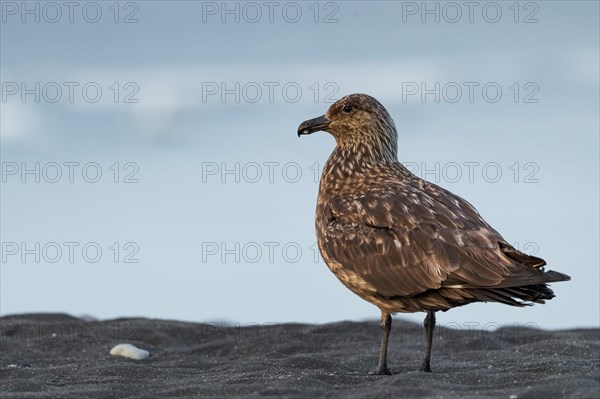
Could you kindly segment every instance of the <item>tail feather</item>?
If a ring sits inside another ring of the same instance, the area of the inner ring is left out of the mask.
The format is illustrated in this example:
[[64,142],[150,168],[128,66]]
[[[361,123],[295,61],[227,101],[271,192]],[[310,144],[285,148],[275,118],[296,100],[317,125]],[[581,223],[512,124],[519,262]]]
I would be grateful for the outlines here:
[[533,281],[529,284],[513,286],[496,287],[482,288],[482,287],[469,290],[478,299],[482,301],[489,301],[498,302],[514,306],[526,306],[535,303],[542,303],[555,297],[554,292],[546,283],[565,281],[569,281],[571,276],[551,270],[543,273],[538,281]]
[[548,271],[544,273],[545,281],[546,283],[554,282],[567,281],[571,280],[571,277],[565,274],[551,270]]

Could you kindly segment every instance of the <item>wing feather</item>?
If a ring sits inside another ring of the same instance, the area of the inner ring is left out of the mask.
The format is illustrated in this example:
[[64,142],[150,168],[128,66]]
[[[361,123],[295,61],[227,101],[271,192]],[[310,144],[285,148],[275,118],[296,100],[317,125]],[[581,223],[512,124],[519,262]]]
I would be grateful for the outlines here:
[[[543,275],[538,268],[546,264],[543,260],[525,255],[511,247],[479,214],[467,201],[437,186],[419,179],[406,184],[379,186],[351,195],[326,198],[318,212],[327,221],[320,226],[319,243],[323,256],[336,262],[359,276],[376,289],[379,294],[386,297],[402,296],[409,297],[445,287],[445,291],[454,288],[483,288],[510,287],[543,282]],[[508,300],[499,293],[478,290],[479,297],[490,300]]]

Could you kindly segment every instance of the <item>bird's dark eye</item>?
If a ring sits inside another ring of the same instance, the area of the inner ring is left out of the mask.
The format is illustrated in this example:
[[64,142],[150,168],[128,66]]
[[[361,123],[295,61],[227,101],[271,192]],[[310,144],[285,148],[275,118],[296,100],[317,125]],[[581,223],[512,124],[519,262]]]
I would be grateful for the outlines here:
[[348,113],[352,111],[353,109],[353,107],[349,105],[345,105],[347,106],[344,106],[342,110],[344,111],[342,112]]

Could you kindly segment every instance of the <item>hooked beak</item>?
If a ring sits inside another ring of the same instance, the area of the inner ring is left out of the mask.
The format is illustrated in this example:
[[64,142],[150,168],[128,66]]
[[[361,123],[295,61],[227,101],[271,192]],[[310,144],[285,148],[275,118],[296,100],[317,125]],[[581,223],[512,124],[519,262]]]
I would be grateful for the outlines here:
[[299,125],[297,133],[299,138],[302,135],[307,135],[319,131],[326,131],[331,121],[324,115],[319,117],[305,121]]

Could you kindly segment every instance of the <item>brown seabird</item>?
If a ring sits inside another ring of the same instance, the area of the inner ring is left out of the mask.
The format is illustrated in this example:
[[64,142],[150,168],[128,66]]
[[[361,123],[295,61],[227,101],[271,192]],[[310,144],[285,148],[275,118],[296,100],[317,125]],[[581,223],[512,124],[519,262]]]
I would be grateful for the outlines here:
[[435,322],[435,312],[475,302],[497,302],[515,306],[522,306],[541,303],[555,296],[546,283],[571,280],[569,276],[553,271],[544,271],[545,260],[518,251],[483,219],[474,207],[464,199],[411,173],[397,160],[397,133],[395,125],[387,110],[374,98],[364,94],[351,94],[335,102],[324,115],[304,122],[298,127],[298,136],[320,131],[330,132],[336,140],[336,147],[326,163],[321,176],[316,213],[316,228],[319,250],[329,268],[347,288],[381,310],[382,343],[377,374],[390,374],[387,364],[387,347],[391,324],[391,315],[397,312],[427,312],[424,324],[427,339],[424,358],[421,370],[429,372],[432,339]]

